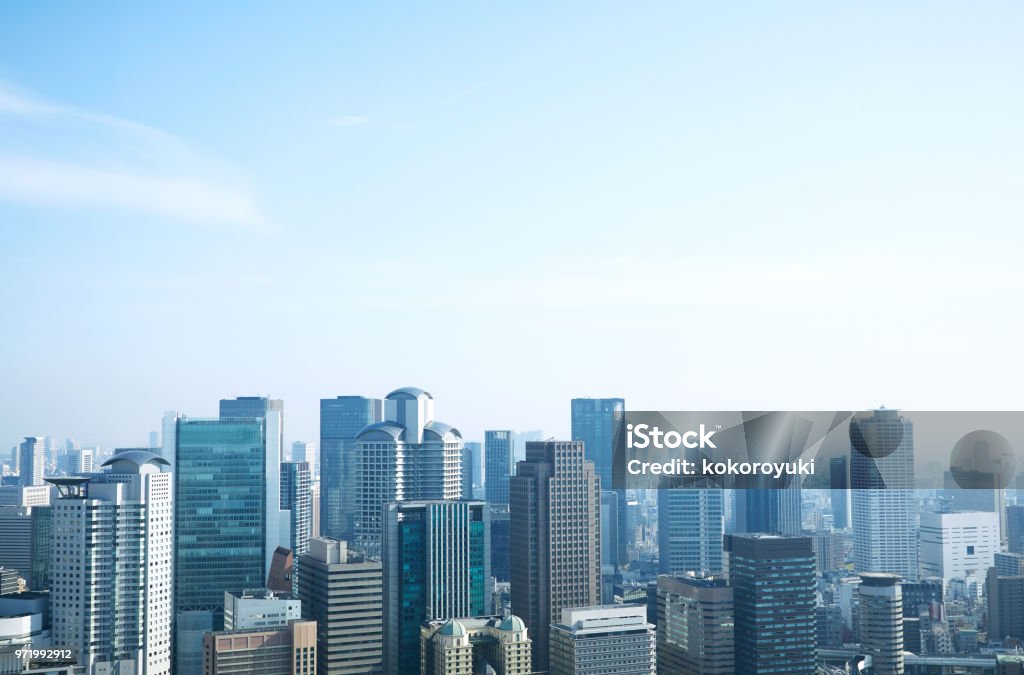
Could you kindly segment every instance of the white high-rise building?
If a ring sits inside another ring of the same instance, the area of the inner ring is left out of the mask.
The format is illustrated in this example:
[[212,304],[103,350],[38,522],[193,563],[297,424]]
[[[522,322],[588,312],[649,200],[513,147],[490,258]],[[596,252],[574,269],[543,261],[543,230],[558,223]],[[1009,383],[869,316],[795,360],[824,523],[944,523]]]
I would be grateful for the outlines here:
[[41,437],[25,437],[19,448],[19,482],[21,486],[43,485],[46,455],[45,450],[45,439]]
[[384,421],[369,425],[357,435],[355,442],[360,474],[357,492],[359,519],[356,525],[357,546],[372,557],[379,557],[381,549],[383,507],[390,502],[413,500],[459,500],[462,495],[462,436],[458,429],[434,419],[434,400],[431,394],[421,389],[406,387],[390,392],[384,402]]
[[608,605],[563,610],[561,622],[551,625],[550,675],[574,675],[582,673],[613,673],[617,675],[654,675],[656,671],[656,638],[655,627],[647,622],[645,605]]
[[107,472],[86,477],[48,479],[59,488],[60,497],[53,505],[51,613],[53,644],[76,648],[87,673],[117,672],[121,675],[166,675],[171,669],[172,571],[172,480],[167,461],[151,453],[137,450],[116,455],[103,464]]
[[899,574],[904,580],[916,580],[918,576],[917,517],[918,508],[914,485],[913,425],[896,410],[878,409],[869,415],[857,414],[850,422],[851,450],[851,494],[854,537],[854,563],[857,572],[878,572]]
[[91,448],[77,448],[68,452],[66,458],[66,474],[71,475],[90,474],[94,472],[94,450]]
[[970,511],[947,512],[949,513],[927,512],[921,515],[919,539],[920,543],[920,571],[922,577],[942,577],[947,581],[951,579],[963,579],[970,576],[982,581],[988,569],[994,565],[994,554],[1000,550],[1000,535],[999,514],[992,512]]

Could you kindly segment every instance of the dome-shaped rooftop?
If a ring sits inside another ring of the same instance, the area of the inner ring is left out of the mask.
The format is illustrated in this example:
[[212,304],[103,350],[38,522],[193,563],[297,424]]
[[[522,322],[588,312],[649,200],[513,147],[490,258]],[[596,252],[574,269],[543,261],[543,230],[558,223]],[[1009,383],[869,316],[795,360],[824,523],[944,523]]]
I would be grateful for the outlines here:
[[462,623],[454,619],[451,619],[445,623],[439,631],[439,634],[443,636],[456,637],[460,637],[466,635],[466,630]]
[[401,440],[405,432],[405,427],[394,422],[384,421],[365,426],[356,436],[356,440],[372,440],[377,439],[395,441]]
[[[424,440],[437,440],[446,441],[448,436],[460,439],[462,438],[461,432],[454,427],[445,423],[433,420],[424,425]],[[430,437],[432,433],[435,437]]]
[[525,623],[518,616],[510,615],[504,618],[499,625],[499,629],[505,631],[520,632],[525,630]]
[[420,388],[414,387],[403,387],[390,392],[386,397],[386,399],[397,400],[404,400],[417,399],[424,396],[429,399],[433,399],[433,396],[428,392]]
[[[102,465],[103,467],[112,466],[117,471],[136,470],[148,464],[156,466],[170,466],[170,462],[164,458],[151,452],[143,450],[131,450],[119,453],[106,460]],[[122,466],[115,466],[122,463],[126,463]]]

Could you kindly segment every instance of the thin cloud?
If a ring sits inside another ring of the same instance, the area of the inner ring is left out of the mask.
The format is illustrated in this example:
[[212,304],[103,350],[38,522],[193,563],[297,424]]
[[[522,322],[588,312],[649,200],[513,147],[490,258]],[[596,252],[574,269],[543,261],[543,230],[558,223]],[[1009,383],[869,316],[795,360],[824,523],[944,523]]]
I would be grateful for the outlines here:
[[338,127],[353,127],[366,125],[371,121],[367,116],[353,115],[349,115],[347,116],[341,116],[329,119],[328,121],[328,125]]
[[[249,229],[269,228],[270,221],[258,206],[250,190],[224,178],[225,169],[223,163],[204,154],[170,133],[132,120],[44,101],[0,81],[0,117],[11,116],[28,120],[29,126],[21,136],[35,142],[36,151],[27,155],[23,149],[14,153],[0,143],[0,200],[43,206],[69,206],[130,210],[200,224]],[[46,139],[54,131],[66,132],[84,128],[89,142],[88,151],[70,157],[71,148],[63,145],[55,149]]]

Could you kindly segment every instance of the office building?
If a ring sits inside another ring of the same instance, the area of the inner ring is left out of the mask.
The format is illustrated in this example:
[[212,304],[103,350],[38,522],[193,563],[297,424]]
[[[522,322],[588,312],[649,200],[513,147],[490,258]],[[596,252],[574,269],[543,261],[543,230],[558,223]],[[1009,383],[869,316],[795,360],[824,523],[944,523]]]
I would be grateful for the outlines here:
[[518,463],[516,474],[510,481],[511,581],[511,611],[524,620],[534,642],[534,669],[540,671],[548,670],[549,638],[548,626],[561,620],[563,608],[597,606],[600,598],[600,482],[595,473],[593,463],[584,459],[584,448],[581,442],[546,441],[526,443],[526,460]]
[[884,572],[898,574],[906,581],[918,578],[917,514],[918,508],[914,485],[913,425],[896,410],[879,409],[869,415],[855,416],[850,421],[851,451],[851,497],[854,538],[854,567],[859,572]]
[[905,671],[903,652],[903,608],[900,579],[897,575],[881,573],[860,573],[862,582],[859,588],[859,607],[861,650],[873,659],[873,675],[903,675]]
[[0,565],[0,596],[16,593],[20,592],[20,573],[14,569],[6,569]]
[[[247,396],[230,399],[220,399],[218,418],[226,419],[265,418],[271,413],[277,413],[277,419],[283,420],[283,401],[264,397]],[[277,426],[268,425],[268,435],[276,434],[277,438],[273,439],[273,444],[282,454],[278,456],[278,461],[285,461],[283,454],[283,425],[280,421]]]
[[45,442],[44,437],[25,437],[18,450],[18,458],[19,484],[23,486],[38,486],[44,484],[43,479],[46,465]]
[[[612,469],[614,445],[617,435],[621,432],[625,414],[624,398],[576,398],[571,400],[571,417],[572,439],[583,443],[585,458],[593,463],[602,489],[613,490]],[[616,542],[615,563],[620,566],[628,563],[629,550],[633,545],[631,533],[628,526],[626,508],[621,508],[616,511],[617,522],[601,522],[601,529],[616,527]],[[628,500],[624,490],[619,490],[618,503],[624,506]]]
[[434,500],[393,502],[386,506],[384,522],[384,592],[385,622],[384,631],[385,675],[403,675],[419,669],[420,625],[425,621],[447,618],[486,615],[490,606],[489,577],[489,510],[484,502]]
[[755,534],[736,534],[725,537],[729,560],[729,572],[734,594],[736,672],[745,675],[759,675],[763,673],[786,673],[790,675],[816,675],[815,559],[809,537]]
[[920,572],[922,576],[948,579],[962,579],[972,575],[980,581],[994,562],[994,554],[1000,550],[1000,534],[998,513],[973,511],[967,512],[959,511],[947,513],[924,512],[920,518],[919,543],[919,556]]
[[486,467],[484,483],[486,499],[488,503],[495,506],[509,504],[509,480],[514,471],[514,433],[510,430],[486,430],[484,442],[484,456]]
[[1000,552],[996,552],[993,557],[993,566],[999,576],[1009,577],[1014,576],[1024,576],[1024,554],[1020,553]]
[[989,641],[999,643],[1006,639],[1024,640],[1024,576],[1001,577],[994,567],[989,569],[986,575],[986,592],[988,608]]
[[[600,531],[601,535],[601,543],[600,547],[602,567],[614,569],[617,564],[618,540],[618,527],[602,527]],[[618,523],[619,492],[610,490],[601,490],[600,513],[600,523],[614,523]],[[610,598],[606,601],[610,604]],[[620,507],[625,508],[624,504]]]
[[94,472],[94,464],[95,456],[93,448],[77,448],[66,453],[65,460],[66,473],[69,475],[75,475],[90,474]]
[[734,675],[734,621],[733,592],[724,577],[662,576],[658,577],[656,585],[657,627],[657,659],[659,675]]
[[296,441],[292,443],[291,458],[291,462],[308,462],[315,476],[315,467],[318,462],[318,458],[315,444],[311,442]]
[[1024,505],[1017,504],[1006,506],[1007,548],[1008,552],[1020,553],[1024,553]]
[[802,531],[801,497],[803,488],[797,477],[786,477],[787,483],[783,484],[772,477],[759,477],[745,481],[751,484],[734,491],[736,511],[736,533],[758,533],[792,535],[799,535]]
[[339,396],[332,399],[320,399],[320,531],[323,536],[354,542],[356,532],[355,527],[359,511],[357,498],[358,484],[360,477],[359,456],[355,451],[355,438],[363,428],[382,421],[382,400],[358,396]]
[[833,516],[833,525],[835,529],[847,529],[850,524],[849,462],[847,457],[835,457],[830,460],[830,498]]
[[316,622],[296,620],[281,628],[206,632],[203,637],[203,666],[201,672],[207,675],[315,675],[317,655],[316,636]]
[[922,578],[916,581],[901,581],[901,592],[905,618],[917,617],[923,612],[928,612],[931,608],[942,604],[944,595],[944,581],[940,578]]
[[702,576],[723,571],[723,556],[724,512],[723,491],[719,489],[658,489],[658,526],[659,574],[678,575],[693,573]]
[[432,395],[422,389],[407,387],[390,392],[384,400],[384,421],[364,428],[356,438],[356,451],[359,456],[360,477],[357,487],[357,497],[359,504],[359,521],[357,525],[357,545],[372,557],[380,556],[383,506],[391,502],[409,500],[459,500],[462,495],[462,437],[458,429],[434,419],[434,400]]
[[491,575],[499,582],[511,582],[511,528],[509,507],[504,505],[495,506],[488,504],[490,511],[491,545]]
[[178,418],[169,435],[176,441],[173,453],[175,464],[175,557],[176,667],[178,672],[199,672],[202,668],[203,633],[223,629],[223,592],[265,586],[273,557],[280,543],[287,542],[290,512],[279,510],[280,478],[280,411],[268,410],[263,417],[211,419]]
[[302,602],[303,618],[317,622],[318,675],[380,675],[383,671],[383,584],[381,563],[348,550],[346,542],[316,537],[310,543],[309,551],[298,558],[299,596]]
[[0,506],[0,558],[0,566],[10,570],[16,570],[28,589],[35,591],[49,588],[50,579],[49,570],[51,558],[50,553],[50,526],[51,506]]
[[475,455],[472,447],[465,445],[462,449],[461,482],[461,498],[467,500],[473,500],[474,486],[473,477],[475,469]]
[[224,630],[261,629],[285,627],[290,621],[302,619],[301,603],[299,599],[287,592],[276,592],[270,589],[263,588],[259,589],[250,589],[240,592],[224,592]]
[[442,619],[428,622],[421,627],[420,648],[420,675],[476,675],[481,672],[490,675],[530,675],[534,672],[532,668],[532,642],[523,621],[514,615],[502,617],[498,616]]
[[646,621],[646,607],[639,605],[612,605],[563,609],[561,621],[551,626],[550,675],[574,675],[586,673],[606,673],[618,675],[653,675],[657,672],[655,627]]
[[43,506],[49,506],[51,501],[51,486],[47,485],[29,486],[7,485],[0,487],[0,506],[30,507]]
[[138,675],[159,675],[171,672],[172,572],[172,531],[173,527],[172,478],[167,461],[147,451],[133,451],[115,455],[103,464],[109,471],[87,477],[49,479],[61,493],[52,508],[53,547],[50,607],[54,644],[78,649],[78,660],[91,673],[101,673],[118,662],[123,670],[129,661]]
[[289,512],[289,541],[285,542],[295,556],[306,552],[311,535],[312,525],[311,474],[309,462],[304,461],[293,461],[280,464],[281,487],[280,496],[280,508]]
[[845,564],[845,539],[842,532],[831,530],[820,530],[806,533],[812,539],[812,545],[816,560],[816,571],[820,574],[837,571],[843,568]]
[[311,483],[310,490],[310,505],[311,509],[310,530],[311,537],[321,537],[320,527],[321,517],[320,512],[321,500],[320,483],[317,479]]

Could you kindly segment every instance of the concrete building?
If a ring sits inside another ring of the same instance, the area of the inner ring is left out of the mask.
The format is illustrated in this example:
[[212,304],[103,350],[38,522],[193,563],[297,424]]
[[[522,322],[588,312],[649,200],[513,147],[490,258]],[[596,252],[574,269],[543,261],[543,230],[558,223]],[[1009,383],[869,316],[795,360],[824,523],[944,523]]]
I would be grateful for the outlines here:
[[54,644],[77,648],[80,662],[91,673],[103,673],[116,662],[122,673],[129,672],[139,675],[165,675],[171,672],[172,576],[172,538],[173,520],[172,479],[166,460],[147,451],[131,451],[115,455],[103,464],[107,472],[87,477],[49,479],[62,494],[54,504],[52,518],[53,540],[51,612]]
[[733,592],[724,577],[669,576],[663,575],[657,578],[657,661],[659,675],[734,675],[734,617]]
[[540,671],[548,670],[549,642],[548,626],[562,620],[562,609],[598,605],[600,597],[600,482],[595,474],[592,462],[585,460],[583,442],[544,441],[526,443],[526,460],[518,463],[516,474],[510,481],[511,581],[511,611],[523,619],[534,641],[534,669]]
[[698,577],[723,571],[724,502],[722,489],[662,489],[657,491],[658,499],[658,521],[659,573],[666,575],[683,575],[694,572]]
[[816,561],[816,569],[819,574],[823,574],[839,570],[844,567],[845,561],[844,545],[845,541],[844,533],[831,530],[820,530],[806,533],[811,539]]
[[284,628],[257,630],[219,631],[205,633],[203,637],[203,675],[315,675],[317,657],[316,622],[297,620],[291,622]]
[[611,605],[568,609],[563,609],[561,621],[551,625],[550,675],[578,675],[588,673],[613,673],[617,675],[653,675],[657,672],[655,627],[646,621],[646,607],[639,605]]
[[986,591],[988,602],[988,614],[989,640],[998,643],[1007,638],[1024,640],[1024,576],[1000,577],[994,567],[988,570],[986,577]]
[[49,506],[51,502],[51,485],[39,485],[35,486],[0,486],[0,506],[30,507],[41,506]]
[[420,636],[420,675],[476,675],[483,672],[492,675],[529,675],[534,672],[532,668],[532,644],[524,622],[513,614],[505,617],[495,616],[438,620],[427,622],[422,626]]
[[46,463],[45,441],[44,437],[25,437],[23,441],[19,446],[18,454],[19,484],[23,486],[38,486],[44,484],[43,480]]
[[289,593],[275,592],[269,589],[251,589],[240,592],[224,592],[224,629],[228,631],[248,629],[280,628],[286,626],[290,621],[302,619],[301,601]]
[[897,575],[881,573],[861,573],[862,582],[859,594],[861,649],[867,655],[872,657],[874,675],[903,675],[905,671],[903,651],[903,610],[900,579]]
[[998,552],[993,555],[993,564],[998,575],[1007,577],[1018,576],[1024,576],[1024,553]]
[[973,576],[980,580],[994,563],[994,554],[1000,550],[999,515],[993,512],[971,511],[952,512],[926,512],[921,514],[919,536],[920,574],[925,577],[940,577],[946,580],[963,578]]
[[380,675],[383,670],[383,584],[381,562],[366,560],[362,555],[349,551],[345,542],[323,538],[315,538],[310,541],[309,551],[298,558],[299,596],[302,601],[303,618],[317,622],[318,675]]
[[360,431],[355,440],[360,476],[357,487],[359,518],[357,525],[357,545],[371,557],[379,557],[381,553],[382,517],[384,505],[392,502],[410,500],[459,500],[462,495],[462,437],[458,429],[434,419],[434,400],[432,395],[422,389],[407,387],[389,393],[384,402],[384,421],[369,426]]

